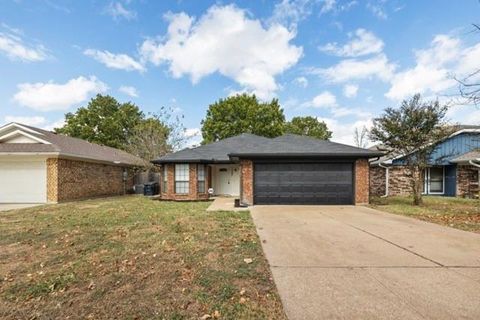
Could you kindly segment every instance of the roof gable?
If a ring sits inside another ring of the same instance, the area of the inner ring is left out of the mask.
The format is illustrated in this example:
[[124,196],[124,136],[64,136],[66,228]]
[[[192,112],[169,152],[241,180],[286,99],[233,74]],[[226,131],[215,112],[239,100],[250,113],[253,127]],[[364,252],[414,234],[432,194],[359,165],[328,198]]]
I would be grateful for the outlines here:
[[33,131],[23,131],[26,129],[21,128],[17,129],[14,127],[8,130],[3,130],[4,134],[0,136],[0,143],[34,143],[49,144],[51,143],[39,137],[41,135],[37,133],[35,134],[30,133]]

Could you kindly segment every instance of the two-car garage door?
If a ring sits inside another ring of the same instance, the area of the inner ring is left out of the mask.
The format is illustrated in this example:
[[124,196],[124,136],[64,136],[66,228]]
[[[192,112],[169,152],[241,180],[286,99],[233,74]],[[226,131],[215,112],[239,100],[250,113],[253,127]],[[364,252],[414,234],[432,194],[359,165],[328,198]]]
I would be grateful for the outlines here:
[[254,204],[352,204],[354,195],[353,178],[353,163],[300,163],[291,162],[287,163],[256,163],[254,166]]
[[0,161],[0,203],[46,203],[46,160],[36,160],[32,161],[28,160],[13,160],[11,161]]

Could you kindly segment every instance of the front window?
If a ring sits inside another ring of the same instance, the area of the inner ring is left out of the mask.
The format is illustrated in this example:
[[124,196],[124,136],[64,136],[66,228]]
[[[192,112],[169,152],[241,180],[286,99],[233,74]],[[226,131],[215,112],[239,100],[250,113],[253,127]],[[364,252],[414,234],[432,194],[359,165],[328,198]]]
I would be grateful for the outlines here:
[[167,181],[168,183],[168,172],[167,165],[164,165],[163,176],[163,192],[166,193],[167,191],[168,185]]
[[175,164],[175,193],[180,194],[188,194],[189,192],[189,165],[187,164]]
[[443,179],[443,167],[436,167],[432,168],[429,168],[429,193],[443,193],[443,184],[444,186]]
[[205,193],[205,165],[201,164],[199,164],[197,168],[197,179],[198,193]]
[[426,194],[444,194],[444,167],[431,167],[426,169],[424,173],[424,177],[423,192]]

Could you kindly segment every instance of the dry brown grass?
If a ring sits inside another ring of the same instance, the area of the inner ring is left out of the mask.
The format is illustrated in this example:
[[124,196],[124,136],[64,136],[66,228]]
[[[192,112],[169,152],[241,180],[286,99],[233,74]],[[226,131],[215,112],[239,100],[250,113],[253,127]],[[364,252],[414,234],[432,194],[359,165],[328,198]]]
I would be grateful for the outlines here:
[[476,199],[466,199],[450,197],[442,197],[428,196],[423,198],[424,202],[422,206],[416,206],[412,205],[412,199],[408,197],[399,197],[377,198],[371,201],[371,207],[392,213],[404,215],[427,221],[436,223],[468,231],[480,233],[480,200]]
[[[223,319],[285,319],[281,304],[252,222],[248,212],[205,212],[208,203],[195,202],[185,203],[161,202],[133,196],[129,197],[103,199],[25,209],[0,213],[0,319],[50,319],[55,318],[86,319],[198,319],[206,315]],[[254,263],[246,264],[244,258],[252,258]]]

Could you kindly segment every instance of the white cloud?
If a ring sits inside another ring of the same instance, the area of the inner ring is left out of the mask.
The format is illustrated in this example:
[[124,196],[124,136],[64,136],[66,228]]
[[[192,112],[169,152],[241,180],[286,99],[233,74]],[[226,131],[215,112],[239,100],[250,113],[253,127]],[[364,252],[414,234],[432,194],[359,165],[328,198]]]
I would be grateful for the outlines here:
[[313,73],[325,77],[328,81],[339,83],[357,79],[368,79],[377,78],[383,81],[387,81],[393,77],[396,66],[388,61],[387,57],[383,53],[371,58],[363,60],[355,59],[346,59],[331,67],[323,69],[316,69],[312,71]]
[[5,124],[13,122],[40,128],[46,130],[52,131],[55,128],[61,127],[64,125],[65,121],[63,118],[53,122],[49,122],[45,117],[39,116],[7,116],[3,119]]
[[335,9],[336,1],[337,0],[325,0],[321,8],[320,12],[322,13],[326,13],[334,10]]
[[302,76],[300,77],[298,77],[293,80],[294,83],[299,86],[305,88],[308,86],[308,82],[309,83],[307,78]]
[[10,60],[18,60],[26,62],[34,62],[46,60],[48,58],[48,54],[46,48],[42,45],[38,44],[36,45],[32,45],[26,44],[24,40],[20,36],[21,34],[18,29],[13,29],[5,24],[1,26],[9,31],[7,32],[0,32],[0,52],[7,56]]
[[316,96],[310,101],[305,102],[300,106],[305,107],[309,107],[325,109],[331,113],[334,118],[339,118],[349,116],[354,116],[358,118],[366,118],[371,117],[371,114],[357,108],[348,108],[339,106],[336,99],[335,95],[328,91],[324,91]]
[[347,34],[351,40],[347,43],[340,47],[336,42],[331,43],[327,43],[326,45],[319,47],[319,50],[328,53],[343,57],[355,57],[382,52],[384,45],[383,41],[377,37],[371,32],[361,28],[352,33]]
[[340,121],[336,119],[322,117],[318,117],[318,120],[323,121],[326,123],[329,130],[332,131],[332,141],[336,142],[350,145],[354,145],[354,134],[355,128],[363,129],[364,125],[369,130],[372,126],[372,120],[369,118],[360,119],[356,121],[350,122]]
[[133,10],[129,10],[122,5],[122,3],[113,1],[106,7],[105,12],[110,15],[116,20],[122,18],[129,20],[135,19],[137,17],[137,13]]
[[379,1],[375,4],[371,2],[367,3],[367,9],[371,11],[376,17],[380,19],[385,20],[389,17],[388,16],[385,9],[383,5],[385,1]]
[[313,98],[311,102],[311,106],[318,108],[327,107],[333,107],[337,105],[336,99],[335,95],[334,95],[328,91],[324,91],[318,95]]
[[343,91],[344,96],[348,98],[352,98],[356,96],[358,92],[359,86],[357,85],[348,84],[344,86]]
[[330,12],[345,11],[357,3],[355,0],[339,5],[338,6],[336,0],[283,0],[276,3],[272,15],[267,21],[271,24],[278,23],[287,26],[291,29],[295,29],[298,23],[307,18],[313,13],[317,11],[321,14],[325,14]]
[[138,97],[138,92],[136,88],[132,86],[120,86],[118,90],[119,90],[119,92],[123,93],[131,97]]
[[64,126],[65,124],[65,119],[59,119],[59,120],[52,122],[46,124],[41,127],[41,128],[45,130],[52,131],[56,128],[60,128]]
[[110,68],[114,69],[118,69],[128,71],[136,71],[143,72],[146,70],[144,66],[133,58],[125,54],[115,54],[108,51],[107,50],[103,51],[92,49],[88,49],[84,51],[84,55],[91,57],[101,63]]
[[169,25],[167,34],[160,40],[149,39],[144,42],[140,49],[143,59],[157,65],[165,63],[169,65],[169,69],[174,78],[179,78],[185,75],[190,76],[192,82],[196,83],[204,77],[217,72],[232,79],[246,89],[255,93],[263,99],[272,97],[278,88],[275,77],[296,64],[302,54],[302,48],[290,44],[296,33],[278,24],[274,24],[265,28],[260,21],[250,18],[246,11],[232,5],[227,6],[213,6],[202,16],[197,21],[185,13],[173,14],[168,15]]
[[46,123],[46,118],[41,116],[6,116],[4,119],[5,123],[15,122],[18,123],[37,127],[42,125]]
[[450,107],[447,113],[446,118],[454,122],[458,122],[459,123],[469,125],[479,125],[480,113],[480,108],[477,107],[479,106],[469,105],[458,104]]
[[421,50],[415,51],[415,66],[397,73],[391,80],[391,86],[386,95],[389,99],[400,100],[417,93],[421,93],[425,95],[436,95],[444,93],[450,89],[457,89],[458,82],[454,80],[454,76],[461,78],[466,76],[480,68],[480,44],[465,48],[462,48],[462,44],[460,40],[448,35],[436,35],[432,41],[429,48]]
[[66,110],[75,104],[80,103],[88,99],[92,94],[105,92],[109,87],[92,75],[88,78],[81,76],[70,80],[63,84],[58,84],[53,82],[41,83],[24,83],[18,85],[18,92],[14,95],[13,100],[19,104],[39,111],[45,111]]
[[184,136],[186,140],[186,143],[185,143],[187,147],[199,146],[202,140],[201,130],[198,128],[187,128],[184,133]]

